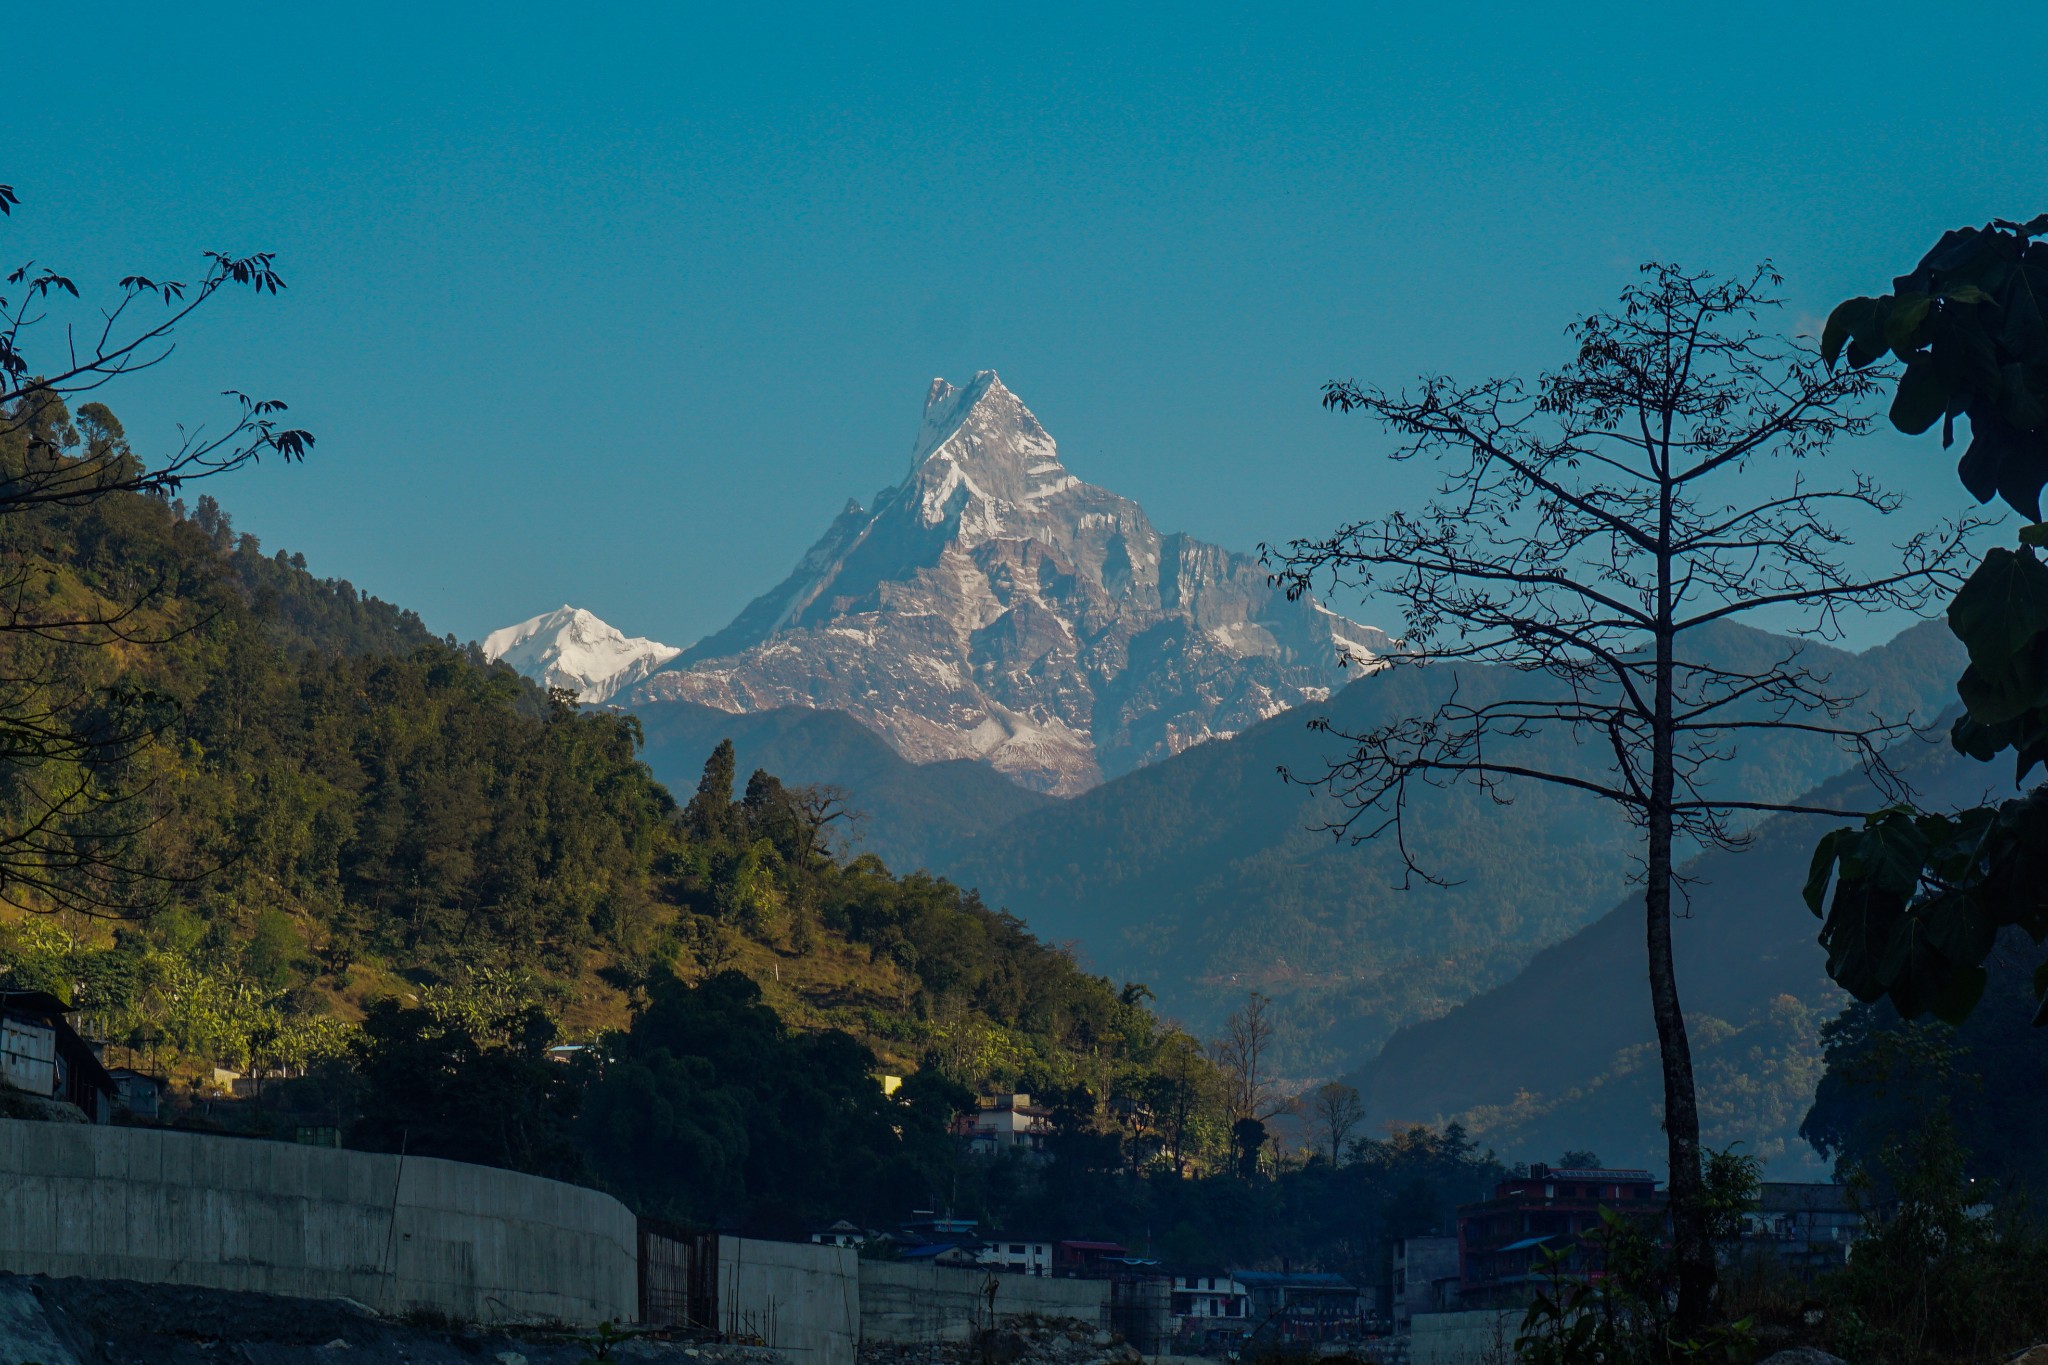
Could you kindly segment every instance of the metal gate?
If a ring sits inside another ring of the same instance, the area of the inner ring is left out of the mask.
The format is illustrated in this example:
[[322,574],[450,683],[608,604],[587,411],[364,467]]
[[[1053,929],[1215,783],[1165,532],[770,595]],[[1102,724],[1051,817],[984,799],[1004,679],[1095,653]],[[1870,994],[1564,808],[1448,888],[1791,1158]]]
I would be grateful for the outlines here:
[[694,1232],[681,1226],[643,1217],[638,1220],[639,1268],[639,1319],[643,1324],[692,1328],[709,1332],[718,1330],[717,1262],[718,1258],[718,1233]]

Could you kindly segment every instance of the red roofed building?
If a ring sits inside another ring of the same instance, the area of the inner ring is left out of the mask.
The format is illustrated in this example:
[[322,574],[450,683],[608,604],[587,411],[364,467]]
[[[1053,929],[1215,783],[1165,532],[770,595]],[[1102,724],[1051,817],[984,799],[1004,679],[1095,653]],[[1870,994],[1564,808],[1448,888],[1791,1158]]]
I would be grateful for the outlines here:
[[1541,1263],[1540,1249],[1568,1251],[1567,1266],[1575,1273],[1598,1275],[1600,1268],[1597,1234],[1602,1225],[1600,1210],[1605,1207],[1626,1218],[1663,1220],[1667,1206],[1651,1171],[1631,1169],[1554,1169],[1538,1163],[1527,1174],[1498,1182],[1492,1199],[1458,1207],[1459,1303],[1521,1297]]

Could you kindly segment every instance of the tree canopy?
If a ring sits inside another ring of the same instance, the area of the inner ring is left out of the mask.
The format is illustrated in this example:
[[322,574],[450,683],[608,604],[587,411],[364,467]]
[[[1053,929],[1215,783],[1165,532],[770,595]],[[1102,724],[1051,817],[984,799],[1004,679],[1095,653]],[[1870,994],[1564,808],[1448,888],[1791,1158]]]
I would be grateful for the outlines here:
[[[1885,295],[1849,299],[1832,311],[1823,338],[1823,356],[1854,371],[1893,357],[1902,362],[1889,414],[1896,429],[1918,435],[1941,423],[1943,447],[1953,444],[1957,417],[1967,420],[1971,438],[1958,465],[1959,479],[1980,504],[1999,499],[2028,519],[2013,546],[1991,546],[1947,607],[1949,627],[1970,651],[1950,740],[1958,752],[1988,763],[2011,751],[2015,789],[2048,759],[2048,570],[2037,553],[2048,541],[2040,500],[2048,475],[2048,240],[2048,214],[2024,223],[2003,221],[1951,230]],[[1805,897],[1822,924],[1830,976],[1863,1002],[1885,997],[1908,1019],[1932,1012],[1950,1021],[1966,1018],[1986,990],[1988,958],[2004,929],[2018,928],[2038,945],[2048,940],[2048,788],[2039,786],[1999,803],[1953,813],[1920,811],[1907,802],[1828,835],[1817,848]],[[2048,1025],[2048,962],[2036,970],[2037,1025]]]

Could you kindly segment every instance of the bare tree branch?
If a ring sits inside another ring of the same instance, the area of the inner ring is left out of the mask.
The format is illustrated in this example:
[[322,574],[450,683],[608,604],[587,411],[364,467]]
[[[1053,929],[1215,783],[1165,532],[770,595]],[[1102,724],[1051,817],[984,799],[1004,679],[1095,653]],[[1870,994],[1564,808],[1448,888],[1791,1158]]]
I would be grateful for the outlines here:
[[[1699,1205],[1701,1164],[1690,1054],[1672,966],[1670,931],[1677,845],[1737,847],[1750,836],[1742,817],[1774,812],[1839,817],[1858,813],[1723,789],[1713,781],[1745,741],[1780,732],[1833,739],[1894,800],[1905,784],[1886,762],[1885,745],[1913,731],[1914,718],[1871,715],[1794,651],[1764,664],[1732,662],[1715,646],[1721,624],[1761,612],[1795,613],[1794,635],[1839,640],[1847,612],[1924,609],[1959,585],[1977,518],[1961,517],[1895,545],[1896,561],[1870,573],[1851,566],[1856,526],[1837,517],[1885,518],[1902,502],[1861,472],[1818,484],[1813,471],[1837,440],[1863,435],[1884,371],[1851,367],[1831,372],[1814,353],[1756,330],[1779,279],[1768,265],[1732,281],[1653,263],[1614,309],[1573,323],[1576,357],[1531,388],[1509,378],[1466,384],[1427,376],[1411,394],[1335,381],[1324,388],[1327,408],[1368,413],[1400,440],[1394,460],[1433,460],[1441,478],[1420,510],[1398,510],[1266,553],[1276,581],[1295,597],[1323,585],[1386,594],[1402,603],[1404,652],[1387,658],[1390,668],[1486,665],[1545,683],[1471,701],[1460,673],[1433,712],[1350,732],[1319,721],[1346,751],[1296,778],[1331,792],[1341,812],[1322,827],[1351,840],[1393,836],[1410,879],[1436,880],[1415,863],[1405,831],[1414,788],[1468,783],[1501,802],[1523,781],[1611,802],[1644,832],[1643,869],[1652,997],[1664,1073],[1682,1324],[1702,1321],[1715,1272]],[[1556,730],[1579,739],[1561,763],[1522,743]]]

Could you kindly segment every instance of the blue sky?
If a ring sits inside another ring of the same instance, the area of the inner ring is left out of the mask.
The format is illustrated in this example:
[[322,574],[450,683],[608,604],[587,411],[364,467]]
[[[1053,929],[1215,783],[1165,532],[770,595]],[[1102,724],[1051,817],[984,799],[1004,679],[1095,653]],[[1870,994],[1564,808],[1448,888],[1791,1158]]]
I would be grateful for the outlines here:
[[[1561,324],[1610,298],[1646,256],[1732,270],[1769,255],[1788,276],[1788,324],[1809,326],[1839,297],[1881,288],[1947,225],[2041,211],[2048,160],[2037,81],[2048,33],[2007,7],[1838,5],[1324,6],[355,6],[48,7],[18,27],[1,179],[22,195],[0,255],[50,260],[84,283],[188,269],[201,248],[276,250],[291,289],[278,301],[237,300],[191,331],[173,363],[106,395],[144,445],[166,444],[176,423],[218,418],[223,387],[284,398],[320,442],[309,466],[242,473],[213,487],[239,525],[466,638],[568,601],[673,644],[710,632],[783,574],[841,505],[902,477],[927,380],[993,366],[1048,424],[1075,473],[1140,500],[1158,523],[1244,549],[1415,499],[1414,474],[1388,469],[1372,429],[1318,410],[1323,379],[1538,370],[1562,358]],[[1915,518],[1957,507],[1951,460],[1931,444],[1883,441],[1865,459],[1916,495]]]

